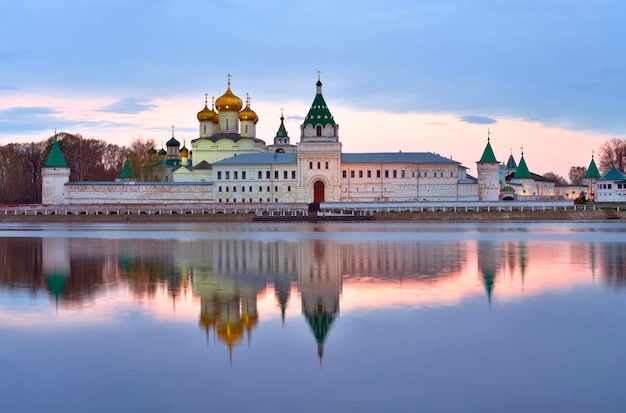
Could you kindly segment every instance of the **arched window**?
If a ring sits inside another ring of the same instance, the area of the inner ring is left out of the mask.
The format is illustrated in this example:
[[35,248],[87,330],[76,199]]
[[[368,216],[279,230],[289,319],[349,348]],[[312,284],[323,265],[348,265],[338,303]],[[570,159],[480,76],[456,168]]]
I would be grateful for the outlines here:
[[321,137],[322,135],[322,129],[321,125],[317,125],[316,128],[316,136]]
[[206,125],[204,125],[203,128],[203,133],[206,134]]

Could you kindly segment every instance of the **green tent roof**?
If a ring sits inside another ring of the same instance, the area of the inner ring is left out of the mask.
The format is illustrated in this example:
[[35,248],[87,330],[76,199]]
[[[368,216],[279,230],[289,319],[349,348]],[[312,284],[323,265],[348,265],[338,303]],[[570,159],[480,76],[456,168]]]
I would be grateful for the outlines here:
[[496,159],[496,158],[492,149],[489,138],[488,137],[488,141],[481,158],[478,162],[479,163],[499,163]]
[[334,119],[330,112],[322,95],[321,91],[321,87],[322,83],[318,80],[317,84],[318,92],[315,97],[310,109],[304,121],[303,126],[310,125],[314,127],[319,124],[323,126],[329,124],[334,127],[335,125]]
[[49,289],[56,299],[58,300],[62,293],[64,289],[66,282],[68,278],[66,274],[49,274],[46,278]]
[[64,157],[60,147],[57,140],[55,135],[53,144],[46,160],[43,167],[48,167],[52,168],[57,167],[69,167]]
[[625,177],[617,168],[613,167],[600,178],[602,179],[613,180],[617,180],[624,179]]
[[289,138],[286,129],[284,125],[284,118],[281,114],[280,120],[281,122],[275,137],[274,139],[276,144],[278,139]]
[[135,178],[135,175],[130,163],[128,159],[126,159],[124,165],[118,178],[124,179],[127,178]]
[[520,160],[520,162],[515,173],[513,177],[513,179],[531,179],[533,178],[526,164],[523,154]]
[[506,165],[506,170],[515,170],[517,169],[517,165],[512,154],[511,154],[508,159]]
[[594,178],[596,179],[601,177],[601,176],[597,167],[595,161],[592,156],[592,159],[583,178],[590,179]]

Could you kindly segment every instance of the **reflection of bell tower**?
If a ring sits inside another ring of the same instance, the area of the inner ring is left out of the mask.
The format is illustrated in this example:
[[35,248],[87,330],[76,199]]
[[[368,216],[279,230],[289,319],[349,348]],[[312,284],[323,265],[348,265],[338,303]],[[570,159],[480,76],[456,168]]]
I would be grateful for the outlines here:
[[70,267],[68,238],[42,238],[42,266],[43,272],[46,278],[46,282],[50,291],[55,298],[57,309],[59,303],[60,297],[70,273]]
[[299,281],[303,312],[317,342],[320,364],[323,356],[324,343],[332,325],[339,312],[339,303],[341,291],[341,279],[339,249],[335,247],[327,248],[327,243],[320,241],[313,241],[313,243],[303,243],[301,257],[299,276]]

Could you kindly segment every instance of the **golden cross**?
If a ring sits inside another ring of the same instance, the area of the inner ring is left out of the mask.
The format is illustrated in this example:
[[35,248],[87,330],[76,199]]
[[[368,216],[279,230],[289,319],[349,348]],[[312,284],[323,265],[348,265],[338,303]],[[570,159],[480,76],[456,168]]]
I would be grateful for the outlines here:
[[207,103],[208,97],[208,93],[205,93],[205,106]]
[[228,86],[230,86],[231,77],[232,77],[230,73],[227,75],[228,81]]

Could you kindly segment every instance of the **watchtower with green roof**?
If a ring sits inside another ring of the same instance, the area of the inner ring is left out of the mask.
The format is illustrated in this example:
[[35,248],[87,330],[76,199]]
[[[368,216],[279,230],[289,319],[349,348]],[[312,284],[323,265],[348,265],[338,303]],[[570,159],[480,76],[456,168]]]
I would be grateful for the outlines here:
[[58,142],[56,133],[55,132],[54,140],[47,158],[42,168],[42,204],[61,204],[65,203],[65,184],[69,182],[70,174],[70,169],[64,157]]
[[583,177],[582,183],[588,187],[589,199],[590,201],[594,201],[595,193],[594,187],[597,180],[601,178],[601,176],[595,162],[594,157],[592,152],[592,158],[585,174]]
[[497,201],[499,198],[500,178],[499,180],[500,167],[500,163],[496,158],[490,143],[490,133],[488,130],[488,137],[486,146],[480,160],[477,162],[478,182],[478,193],[479,201]]

